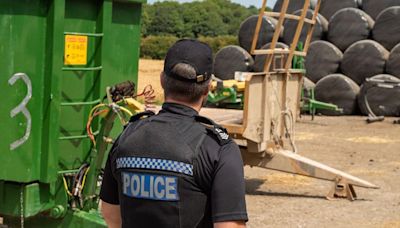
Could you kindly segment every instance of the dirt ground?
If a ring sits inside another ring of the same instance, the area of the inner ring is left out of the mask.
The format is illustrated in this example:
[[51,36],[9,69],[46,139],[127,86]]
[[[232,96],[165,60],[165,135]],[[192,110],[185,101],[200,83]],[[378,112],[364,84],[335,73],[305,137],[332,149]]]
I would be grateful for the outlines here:
[[163,61],[157,60],[140,59],[139,64],[139,71],[138,86],[138,90],[139,92],[143,90],[146,85],[150,84],[153,88],[155,92],[156,96],[156,101],[161,102],[162,102],[163,98],[162,88],[159,80],[160,74],[163,69]]
[[[351,202],[347,200],[328,201],[324,198],[333,185],[329,182],[258,168],[245,167],[247,209],[249,216],[248,227],[373,227],[400,227],[400,125],[392,125],[394,118],[388,118],[383,122],[367,125],[362,117],[353,116],[349,117],[326,117],[318,116],[313,122],[309,116],[305,116],[296,124],[296,142],[299,154],[349,173],[380,186],[378,190],[371,189],[355,188],[359,200]],[[147,84],[152,84],[156,91],[158,101],[162,101],[161,87],[159,81],[159,74],[162,69],[163,61],[141,60],[139,72],[139,88],[143,88]]]

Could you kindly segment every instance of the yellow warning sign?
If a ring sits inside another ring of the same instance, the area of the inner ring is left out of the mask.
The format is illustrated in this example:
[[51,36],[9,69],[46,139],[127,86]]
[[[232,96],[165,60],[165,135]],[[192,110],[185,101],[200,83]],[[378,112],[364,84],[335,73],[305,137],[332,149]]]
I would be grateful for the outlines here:
[[64,60],[64,64],[67,65],[86,65],[87,63],[87,54],[88,38],[87,36],[75,35],[66,35],[65,38],[65,45]]

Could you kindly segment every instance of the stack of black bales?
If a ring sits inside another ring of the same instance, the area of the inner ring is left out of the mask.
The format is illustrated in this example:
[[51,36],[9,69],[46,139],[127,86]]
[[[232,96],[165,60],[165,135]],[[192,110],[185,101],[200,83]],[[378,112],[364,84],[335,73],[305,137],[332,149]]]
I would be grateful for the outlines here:
[[[381,115],[391,115],[400,116],[400,90],[383,88],[363,89],[364,84],[368,78],[393,81],[400,78],[400,0],[321,0],[321,5],[305,64],[306,70],[306,75],[315,85],[316,98],[321,101],[336,104],[344,110],[343,115],[363,113],[368,115],[364,100],[367,96],[369,104],[373,110]],[[215,59],[214,74],[222,79],[233,79],[235,71],[263,71],[265,60],[265,55],[251,56],[248,52],[250,51],[258,15],[254,15],[242,22],[238,36],[240,46],[229,46],[222,49],[217,53]],[[256,49],[269,49],[278,20],[264,15],[259,38],[256,45]],[[297,25],[297,21],[286,19],[282,28],[277,48],[288,48],[293,38]],[[300,15],[302,11],[304,0],[291,0],[288,9],[288,13]],[[300,41],[304,42],[309,24],[305,24],[300,37]],[[313,9],[317,0],[313,0],[310,8],[307,13],[307,18],[311,18],[313,14]],[[283,0],[278,0],[272,11],[280,12]],[[335,115],[339,113],[326,111],[322,114]]]
[[[379,87],[366,89],[366,80],[370,78],[383,81],[394,81],[400,77],[400,0],[350,0],[346,1],[328,0],[322,0],[320,12],[329,22],[328,31],[325,37],[325,41],[312,41],[306,60],[306,76],[316,84],[316,98],[322,101],[337,104],[345,110],[343,114],[356,114],[361,113],[367,115],[366,100],[375,114],[391,116],[400,116],[400,89]],[[329,115],[337,113],[323,112]]]

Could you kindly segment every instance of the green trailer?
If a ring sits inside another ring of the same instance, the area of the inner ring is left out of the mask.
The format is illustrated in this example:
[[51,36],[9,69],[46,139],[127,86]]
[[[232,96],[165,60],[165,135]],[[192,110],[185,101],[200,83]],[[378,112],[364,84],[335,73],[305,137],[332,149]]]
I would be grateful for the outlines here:
[[[107,86],[127,79],[137,82],[140,36],[141,9],[144,0],[0,0],[0,89],[2,97],[0,108],[0,213],[5,225],[34,227],[38,226],[63,227],[72,226],[77,227],[106,226],[98,211],[99,174],[107,154],[100,154],[98,150],[106,151],[105,145],[93,146],[86,132],[86,125],[90,110],[103,99]],[[86,179],[86,187],[81,189],[79,201],[68,194],[75,189],[68,189],[78,174]],[[93,134],[99,136],[110,130],[97,120],[93,124]],[[115,127],[111,135],[116,135],[120,128]]]

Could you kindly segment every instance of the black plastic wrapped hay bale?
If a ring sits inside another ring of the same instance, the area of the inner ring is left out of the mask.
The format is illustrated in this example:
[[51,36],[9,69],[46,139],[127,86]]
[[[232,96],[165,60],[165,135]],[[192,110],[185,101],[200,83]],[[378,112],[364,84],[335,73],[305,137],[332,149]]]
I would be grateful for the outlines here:
[[315,85],[316,86],[314,82],[313,82],[309,79],[307,77],[303,77],[303,82],[302,86],[303,92],[303,96],[306,98],[312,98],[311,91],[315,89]]
[[344,53],[342,62],[341,67],[342,72],[353,80],[360,86],[366,79],[375,75],[384,73],[385,67],[386,62],[389,56],[389,52],[381,45],[375,41],[371,40],[362,40],[364,41],[359,41],[350,46]]
[[361,10],[353,8],[346,8],[338,11],[330,18],[329,23],[328,30],[327,39],[338,47],[341,51],[345,51],[350,45],[356,42],[361,40],[368,39],[371,31],[374,25],[373,19],[367,14]]
[[254,61],[252,57],[247,51],[240,47],[235,45],[231,45],[223,48],[219,50],[216,54],[214,61],[214,75],[219,78],[223,80],[233,79],[235,71],[244,72],[251,71],[254,63]]
[[[264,66],[266,61],[267,55],[256,55],[254,59],[254,67],[253,67],[255,72],[263,72],[264,70]],[[274,56],[275,61],[273,59],[270,69],[276,69],[283,68],[285,63],[286,63],[286,59],[287,55],[279,55],[281,54]],[[289,46],[283,43],[279,42],[276,43],[276,48],[288,49],[290,47]],[[269,49],[271,44],[272,43],[269,43],[265,45],[260,49]]]
[[400,0],[362,0],[361,9],[364,11],[374,19],[376,19],[379,14],[384,10],[387,8],[394,6],[400,6]]
[[368,106],[375,115],[380,116],[400,116],[400,87],[396,87],[390,88],[390,85],[400,83],[400,79],[397,78],[391,75],[383,74],[382,75],[378,75],[371,78],[373,80],[377,80],[390,81],[393,83],[386,83],[385,82],[386,86],[376,86],[376,83],[370,81],[363,84],[358,97],[358,101],[361,112],[365,115],[369,115]]
[[314,82],[313,82],[307,77],[303,77],[303,88],[307,90],[310,90],[315,89],[315,85],[316,86]]
[[358,3],[357,0],[321,0],[321,4],[319,13],[323,16],[328,20],[338,11],[345,8],[356,8],[358,7]]
[[[287,13],[292,14],[290,13],[294,13],[293,12],[303,8],[305,1],[306,0],[290,0],[289,3],[287,11]],[[283,4],[284,0],[277,0],[273,8],[273,11],[276,12],[280,12]]]
[[400,6],[395,6],[386,9],[379,14],[375,22],[374,29],[373,27],[372,33],[373,39],[377,41],[383,45],[386,49],[390,50],[396,45],[400,42]]
[[386,72],[390,74],[399,78],[400,78],[400,43],[394,47],[391,51],[389,58],[386,64]]
[[340,63],[343,57],[343,53],[334,45],[326,41],[315,41],[311,43],[305,61],[306,74],[309,79],[315,83],[325,76],[338,72],[340,68]]
[[313,9],[314,10],[317,4],[318,0],[311,0],[310,3],[310,9]]
[[[258,19],[258,15],[254,15],[249,17],[241,23],[238,36],[239,41],[239,45],[247,51],[250,52],[254,34],[256,26]],[[271,17],[264,16],[262,20],[261,28],[259,34],[256,46],[256,50],[260,48],[264,45],[272,41],[275,30],[277,24],[277,20]],[[283,32],[283,27],[281,30],[281,35]]]
[[343,113],[336,112],[331,110],[320,110],[319,112],[325,115],[350,115],[356,113],[357,109],[357,95],[360,89],[358,85],[352,80],[344,75],[340,74],[332,74],[323,78],[316,84],[315,91],[315,96],[316,100],[323,102],[330,103],[334,104],[343,109]]
[[[318,40],[319,40],[323,38],[328,29],[328,22],[322,15],[318,14],[315,27],[311,38],[313,40],[311,41]],[[285,43],[290,45],[291,44],[295,34],[297,28],[298,22],[299,21],[295,20],[294,20],[289,19],[285,20],[284,25],[285,29],[283,33],[283,39]],[[306,23],[304,23],[303,29],[302,29],[299,41],[304,43],[305,41],[310,24]],[[313,11],[311,10],[307,10],[307,14],[306,18],[311,19],[313,15]],[[303,10],[299,10],[295,12],[292,14],[300,16],[302,11]]]

